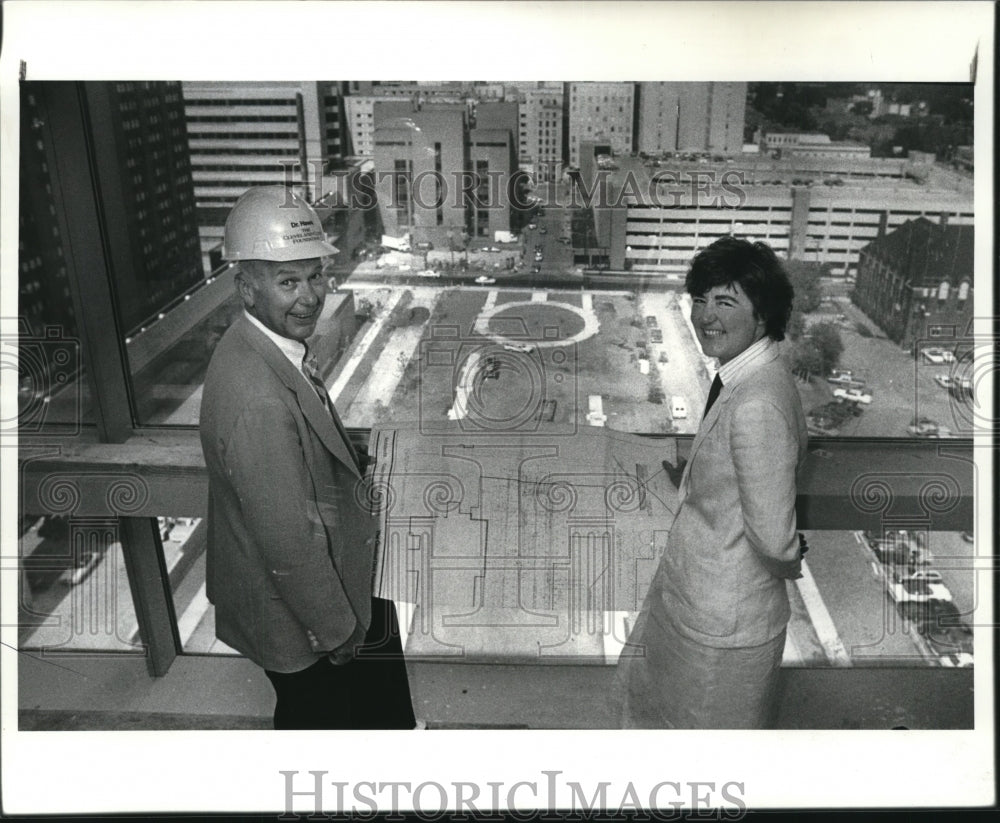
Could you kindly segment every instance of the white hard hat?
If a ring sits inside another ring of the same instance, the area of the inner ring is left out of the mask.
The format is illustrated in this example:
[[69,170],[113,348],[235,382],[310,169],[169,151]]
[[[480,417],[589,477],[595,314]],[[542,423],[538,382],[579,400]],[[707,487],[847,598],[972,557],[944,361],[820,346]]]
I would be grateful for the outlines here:
[[317,214],[302,196],[282,186],[276,185],[251,188],[242,195],[233,207],[226,221],[222,253],[223,259],[231,261],[260,260],[281,262],[322,257],[337,253],[338,249],[328,242]]

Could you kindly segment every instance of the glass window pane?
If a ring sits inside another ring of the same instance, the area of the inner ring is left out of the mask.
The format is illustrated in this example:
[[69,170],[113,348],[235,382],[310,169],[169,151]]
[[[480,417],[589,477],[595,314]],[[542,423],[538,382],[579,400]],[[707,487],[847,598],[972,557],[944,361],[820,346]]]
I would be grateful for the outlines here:
[[22,517],[20,543],[21,571],[19,586],[19,646],[20,650],[74,652],[87,650],[143,653],[115,517],[46,516],[28,513]]
[[182,650],[189,653],[236,655],[235,651],[215,638],[214,607],[208,602],[205,586],[205,554],[206,526],[203,518],[159,517],[158,522],[166,563],[169,573]]
[[882,533],[815,531],[807,533],[806,574],[791,587],[793,614],[789,632],[793,641],[786,646],[786,663],[795,659],[801,665],[909,665],[953,667],[973,665],[973,611],[979,604],[973,561],[972,533],[933,532],[913,529],[886,529]]
[[[115,277],[133,381],[133,403],[140,425],[195,424],[199,389],[213,341],[239,309],[235,301],[226,308],[208,280],[225,277],[218,251],[226,214],[238,195],[252,185],[295,182],[314,203],[329,204],[337,169],[351,166],[339,147],[353,142],[369,151],[359,167],[377,176],[414,168],[414,145],[441,146],[416,165],[444,177],[426,190],[444,194],[444,206],[423,203],[403,186],[373,186],[380,200],[363,215],[346,216],[355,200],[338,196],[326,222],[343,253],[331,272],[359,306],[374,284],[400,290],[393,306],[418,298],[432,318],[418,326],[377,323],[336,347],[355,362],[345,397],[382,395],[381,406],[402,420],[419,411],[391,396],[407,373],[409,359],[431,340],[439,321],[460,324],[466,337],[487,344],[485,308],[452,318],[446,306],[448,288],[494,285],[503,302],[545,301],[552,307],[521,318],[531,334],[563,334],[558,317],[566,288],[587,298],[578,308],[597,331],[563,347],[578,376],[575,397],[556,387],[558,409],[584,425],[592,394],[612,408],[605,426],[634,431],[693,431],[694,419],[675,418],[663,401],[677,395],[699,408],[710,380],[690,327],[682,280],[695,252],[728,233],[769,244],[787,263],[799,297],[783,352],[796,373],[813,434],[852,437],[924,437],[932,423],[936,436],[969,436],[968,396],[949,394],[972,367],[961,359],[972,315],[973,176],[961,159],[971,155],[971,85],[894,87],[890,94],[927,98],[889,110],[882,90],[832,83],[810,88],[764,83],[647,83],[637,99],[634,84],[601,83],[596,97],[587,83],[569,83],[570,98],[590,101],[564,124],[579,172],[538,182],[529,208],[481,202],[506,189],[501,183],[463,191],[459,176],[486,169],[485,145],[512,146],[523,119],[543,121],[553,100],[543,95],[511,92],[511,104],[482,98],[469,118],[466,103],[424,85],[416,104],[403,88],[380,100],[376,88],[348,96],[343,110],[372,110],[372,127],[297,119],[296,95],[317,94],[313,84],[197,83],[114,84],[106,93],[119,121],[102,130],[129,172],[117,179],[133,264]],[[937,107],[952,119],[939,135],[915,137],[914,118],[933,115]],[[520,168],[516,152],[490,151],[488,171],[510,176]],[[638,123],[636,154],[627,144],[581,141],[581,136],[630,134],[634,114]],[[379,247],[378,237],[401,234],[412,223],[414,253]],[[823,115],[809,131],[781,121],[782,112],[807,111]],[[370,402],[364,409],[342,410],[354,426],[375,421]],[[777,125],[751,142],[745,124],[763,119]],[[332,159],[302,158],[302,147],[325,145]],[[605,175],[606,195],[596,203],[593,174]],[[436,404],[447,410],[455,404],[453,386]],[[621,291],[633,295],[631,312],[617,305]],[[344,90],[321,88],[323,107]],[[888,113],[897,118],[891,127],[870,122]],[[349,365],[323,362],[327,376]],[[622,392],[596,389],[618,379]],[[624,359],[612,350],[623,345],[632,349]],[[592,308],[612,304],[616,315]],[[478,242],[458,241],[463,230]]]
[[[18,429],[25,433],[35,433],[44,429],[76,432],[81,425],[93,425],[94,419],[65,258],[67,253],[58,216],[59,206],[53,193],[53,179],[47,158],[50,150],[42,127],[46,114],[39,95],[21,94],[21,135],[19,213],[19,331],[17,339],[19,403]],[[3,343],[4,369],[12,362],[14,341],[5,339]]]
[[[235,291],[232,272],[224,269],[218,275],[224,282],[213,280],[190,295],[190,300],[182,302],[169,313],[160,326],[128,338],[126,345],[132,377],[133,396],[138,422],[143,425],[197,425],[200,406],[201,389],[208,364],[215,346],[233,320],[243,311]],[[166,345],[159,331],[167,331],[168,324],[173,324],[171,339]]]

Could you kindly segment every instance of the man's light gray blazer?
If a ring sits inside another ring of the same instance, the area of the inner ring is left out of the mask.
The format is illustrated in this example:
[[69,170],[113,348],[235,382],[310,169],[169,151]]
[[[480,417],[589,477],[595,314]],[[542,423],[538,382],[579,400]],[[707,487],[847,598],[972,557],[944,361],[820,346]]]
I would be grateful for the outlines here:
[[311,385],[269,338],[242,315],[218,342],[204,384],[200,421],[201,438],[209,476],[207,595],[215,607],[217,637],[267,670],[290,673],[308,667],[323,655],[309,643],[307,629],[315,635],[319,650],[331,650],[348,640],[357,622],[369,627],[375,522],[368,512],[361,477],[336,424]]
[[697,434],[681,481],[679,509],[669,535],[668,546],[651,588],[659,590],[650,605],[655,620],[670,616],[679,632],[704,645],[719,647],[746,647],[765,643],[785,629],[790,612],[784,579],[802,576],[795,515],[797,469],[806,455],[807,430],[795,383],[774,345],[764,354],[763,362],[732,385],[724,385]]

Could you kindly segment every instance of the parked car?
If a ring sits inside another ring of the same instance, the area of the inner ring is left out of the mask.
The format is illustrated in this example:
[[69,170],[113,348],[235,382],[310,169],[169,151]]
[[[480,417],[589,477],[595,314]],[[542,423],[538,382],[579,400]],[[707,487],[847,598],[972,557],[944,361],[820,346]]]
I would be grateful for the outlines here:
[[883,538],[876,538],[866,535],[868,545],[881,563],[890,566],[906,566],[911,573],[921,566],[928,566],[931,561],[930,554],[918,545],[911,537],[889,534]]
[[974,400],[974,391],[971,379],[967,378],[959,378],[957,386],[953,386],[950,393],[960,399],[970,401]]
[[545,235],[543,234],[547,234],[547,229],[544,225],[539,228],[539,233]]
[[512,342],[510,343],[505,343],[503,347],[506,350],[515,352],[528,354],[534,351],[534,345]]
[[490,277],[482,275],[475,278],[475,283],[483,285],[486,284],[493,284],[496,282],[495,278]]
[[536,265],[531,268],[531,273],[535,274],[539,274],[541,271],[541,267],[537,265]]
[[973,653],[960,651],[956,652],[939,652],[939,661],[941,666],[946,667],[958,667],[965,668],[972,667],[974,663]]
[[924,359],[935,364],[949,363],[954,361],[954,355],[950,351],[940,348],[933,347],[922,349],[921,353]]
[[442,275],[438,272],[430,269],[420,271],[416,273],[421,277],[432,278],[438,278]]
[[539,252],[535,252],[534,257],[535,262],[542,262],[544,258],[542,252],[538,251]]
[[951,389],[957,382],[949,375],[945,374],[936,374],[934,377],[935,382],[941,387],[945,389]]
[[953,602],[937,600],[897,602],[897,608],[901,617],[911,622],[933,651],[941,656],[941,665],[959,667],[972,665],[973,641],[973,631],[962,619],[962,615]]
[[537,224],[534,222],[532,222],[527,225],[527,229],[533,230],[537,228]]
[[847,388],[861,389],[865,387],[865,380],[854,376],[849,372],[845,373],[833,374],[827,377],[827,382]]
[[887,583],[887,587],[891,596],[898,602],[909,600],[933,600],[950,602],[952,597],[939,572],[931,569],[920,569],[910,573],[903,573],[897,569]]
[[425,241],[416,243],[416,249],[420,251],[429,251],[434,249],[433,243],[428,241]]
[[651,342],[656,343],[662,343],[663,341],[662,331],[659,328],[650,330],[650,338]]
[[688,411],[686,403],[686,398],[682,396],[676,395],[671,397],[671,414],[674,419],[685,419],[688,415]]
[[834,397],[861,404],[868,405],[872,402],[871,394],[865,393],[860,389],[856,388],[839,388],[834,390],[833,395]]
[[912,423],[907,428],[907,432],[912,436],[934,438],[943,438],[952,436],[951,430],[947,427],[927,418],[922,417]]
[[930,586],[922,581],[907,580],[900,582],[893,581],[887,584],[887,589],[889,594],[895,602],[918,602],[939,599],[934,597]]
[[645,317],[645,323],[648,328],[657,328],[658,324],[656,317],[653,315],[649,315]]

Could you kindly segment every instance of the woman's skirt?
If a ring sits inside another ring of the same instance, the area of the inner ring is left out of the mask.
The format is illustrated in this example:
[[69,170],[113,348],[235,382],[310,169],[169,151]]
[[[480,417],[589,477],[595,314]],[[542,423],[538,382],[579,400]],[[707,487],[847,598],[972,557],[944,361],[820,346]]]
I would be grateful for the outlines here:
[[654,615],[643,609],[619,660],[613,702],[622,728],[731,729],[757,729],[772,726],[777,700],[778,679],[785,640],[785,631],[766,643],[755,647],[721,648],[702,645],[678,632],[666,616]]

